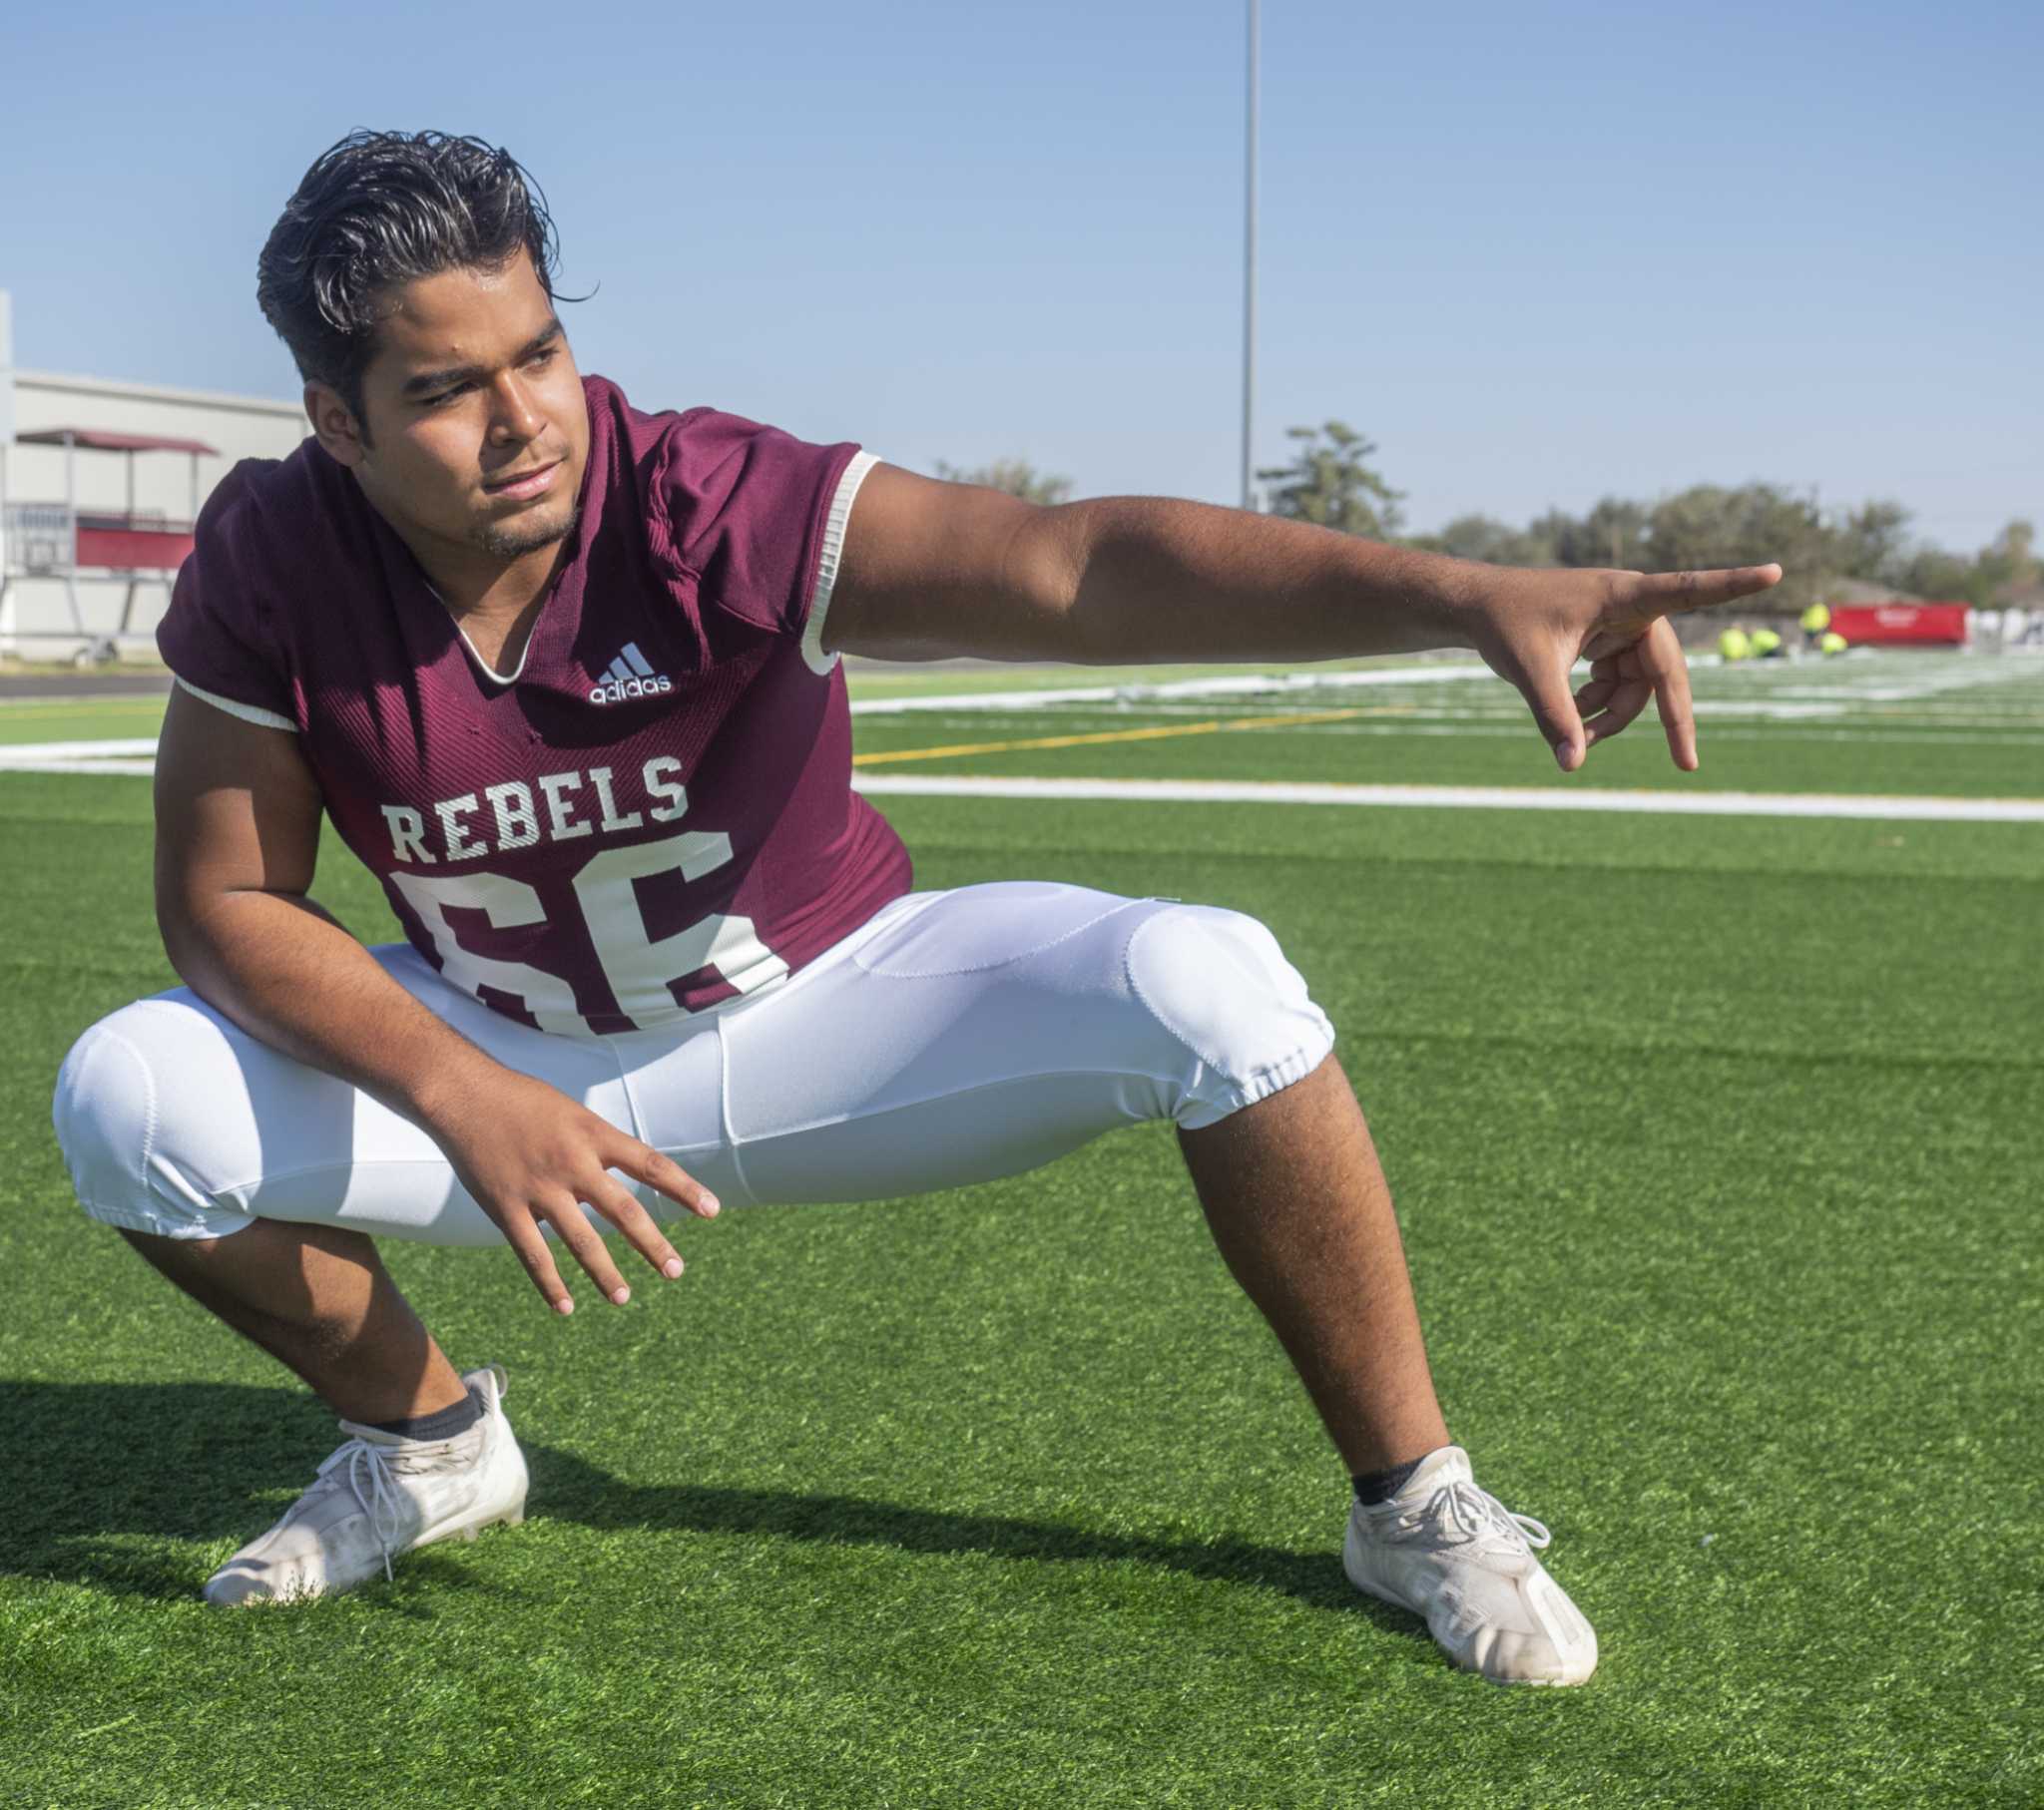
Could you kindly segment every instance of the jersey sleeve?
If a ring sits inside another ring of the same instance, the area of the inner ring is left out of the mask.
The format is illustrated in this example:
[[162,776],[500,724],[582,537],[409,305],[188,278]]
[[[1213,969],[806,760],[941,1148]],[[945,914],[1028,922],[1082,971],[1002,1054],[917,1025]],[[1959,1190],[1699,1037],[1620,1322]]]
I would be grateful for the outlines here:
[[655,490],[676,559],[696,584],[699,609],[716,610],[798,641],[812,670],[827,673],[835,660],[821,651],[821,632],[856,490],[877,459],[850,443],[816,445],[752,421],[711,410],[693,410],[678,419]]
[[230,713],[268,726],[295,730],[298,726],[290,678],[263,617],[244,468],[238,466],[215,491],[200,514],[193,551],[177,575],[171,606],[156,631],[159,652],[181,686]]

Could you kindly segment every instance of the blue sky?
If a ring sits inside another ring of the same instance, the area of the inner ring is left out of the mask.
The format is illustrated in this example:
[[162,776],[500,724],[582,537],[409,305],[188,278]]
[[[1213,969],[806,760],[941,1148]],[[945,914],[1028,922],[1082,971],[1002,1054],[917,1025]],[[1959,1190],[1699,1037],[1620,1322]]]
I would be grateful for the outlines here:
[[[1239,0],[1039,0],[1033,5],[827,3],[440,7],[109,2],[10,19],[0,141],[0,286],[12,289],[22,365],[290,396],[295,375],[253,304],[254,257],[279,206],[312,156],[352,126],[439,126],[508,144],[545,185],[563,236],[562,285],[598,293],[565,314],[584,365],[617,377],[644,407],[714,402],[817,438],[856,438],[906,465],[1023,454],[1095,491],[1154,491],[1233,501],[1239,440],[1242,10]],[[2033,4],[1475,4],[1394,9],[1328,0],[1266,0],[1261,457],[1281,457],[1284,425],[1339,416],[1370,433],[1417,529],[1474,508],[1519,521],[1546,507],[1759,477],[1815,489],[1826,506],[1896,495],[1928,538],[1971,549],[2013,515],[2044,516],[2043,9]]]

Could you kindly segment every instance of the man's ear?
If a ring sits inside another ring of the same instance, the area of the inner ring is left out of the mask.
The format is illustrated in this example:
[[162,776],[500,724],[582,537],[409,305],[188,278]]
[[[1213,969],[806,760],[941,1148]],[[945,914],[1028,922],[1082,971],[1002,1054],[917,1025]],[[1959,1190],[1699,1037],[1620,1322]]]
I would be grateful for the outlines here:
[[311,382],[304,386],[301,400],[313,434],[325,451],[344,467],[352,469],[363,462],[368,443],[362,428],[338,392],[323,383]]

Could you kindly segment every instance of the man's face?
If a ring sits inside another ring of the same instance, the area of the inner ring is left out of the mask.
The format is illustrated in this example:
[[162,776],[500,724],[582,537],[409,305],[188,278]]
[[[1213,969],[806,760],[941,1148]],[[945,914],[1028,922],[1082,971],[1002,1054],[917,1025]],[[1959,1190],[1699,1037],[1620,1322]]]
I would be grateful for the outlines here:
[[353,471],[367,498],[418,552],[421,543],[455,544],[509,561],[552,545],[571,533],[588,450],[589,422],[580,376],[551,302],[524,250],[500,268],[457,268],[405,284],[388,295],[374,355],[363,376],[363,434],[325,432],[339,398],[317,385],[307,395],[322,443]]

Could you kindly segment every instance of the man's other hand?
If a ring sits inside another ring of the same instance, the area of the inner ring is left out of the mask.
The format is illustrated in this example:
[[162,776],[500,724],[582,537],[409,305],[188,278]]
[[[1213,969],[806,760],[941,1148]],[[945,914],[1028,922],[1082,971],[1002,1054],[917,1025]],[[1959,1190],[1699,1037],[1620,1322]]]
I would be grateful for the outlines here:
[[[1582,766],[1589,747],[1622,731],[1654,699],[1676,766],[1690,772],[1699,765],[1687,668],[1671,615],[1752,596],[1781,582],[1782,567],[1769,566],[1653,575],[1605,570],[1499,570],[1480,602],[1470,639],[1488,666],[1522,692],[1563,773]],[[1572,693],[1571,674],[1579,660],[1591,662],[1590,679]]]
[[573,1301],[539,1227],[548,1224],[610,1302],[623,1305],[630,1291],[583,1208],[586,1204],[608,1219],[655,1269],[671,1280],[682,1275],[683,1261],[637,1198],[612,1171],[647,1185],[703,1219],[720,1211],[716,1197],[674,1161],[541,1081],[495,1067],[436,1104],[424,1124],[475,1200],[502,1231],[544,1299],[560,1314],[572,1312]]

